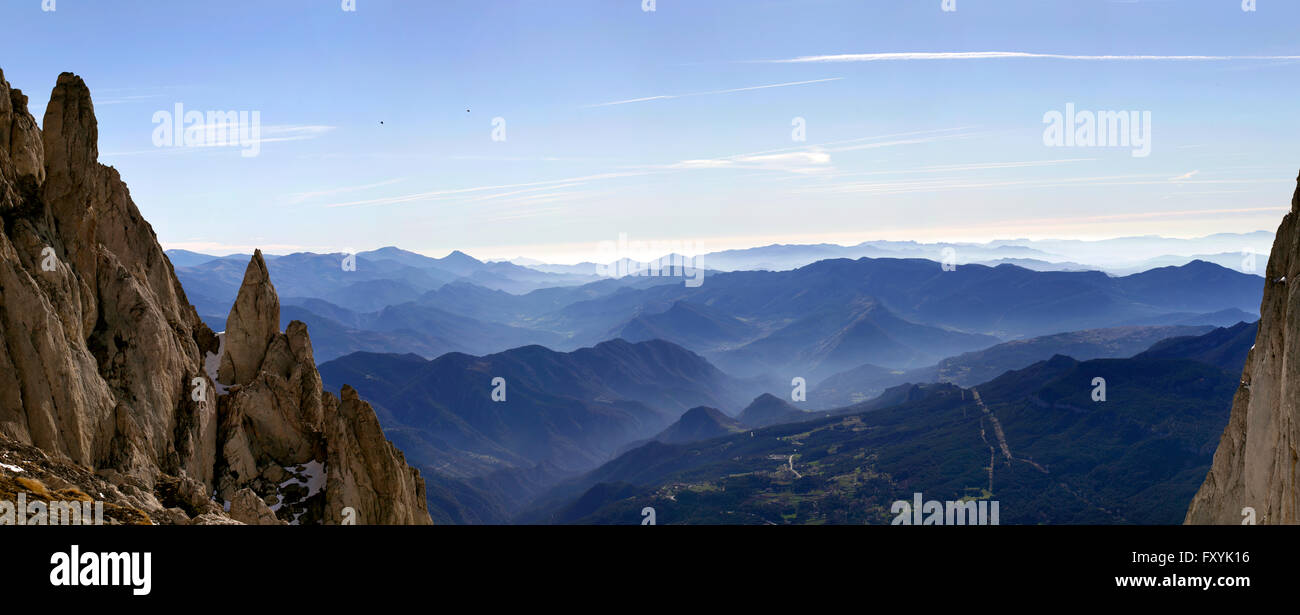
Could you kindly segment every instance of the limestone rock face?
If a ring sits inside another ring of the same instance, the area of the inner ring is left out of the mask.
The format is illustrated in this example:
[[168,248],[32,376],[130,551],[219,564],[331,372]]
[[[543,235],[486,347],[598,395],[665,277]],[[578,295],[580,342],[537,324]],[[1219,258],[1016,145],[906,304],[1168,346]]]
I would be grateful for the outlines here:
[[1213,459],[1211,470],[1192,502],[1184,522],[1190,524],[1240,524],[1245,519],[1243,509],[1253,508],[1257,524],[1292,524],[1300,522],[1300,465],[1300,363],[1300,264],[1300,186],[1289,211],[1278,228],[1266,271],[1260,321],[1256,341],[1248,356],[1241,383],[1235,395],[1229,421]]
[[330,471],[326,485],[327,501],[325,523],[341,523],[343,509],[352,508],[356,524],[430,524],[427,507],[425,483],[417,471],[406,464],[403,453],[385,438],[373,409],[350,386],[343,386],[341,403],[331,395],[326,406],[326,426],[328,433],[327,467]]
[[144,221],[114,169],[97,164],[97,127],[89,92],[81,79],[67,72],[59,77],[46,111],[45,131],[38,130],[25,105],[27,99],[0,78],[0,129],[9,139],[0,139],[0,295],[0,433],[91,469],[112,469],[151,490],[159,474],[183,475],[200,482],[212,481],[216,438],[216,399],[199,363],[201,340],[211,336],[186,298],[148,223]]
[[247,523],[278,520],[302,523],[338,522],[343,507],[352,507],[365,523],[429,523],[422,479],[383,436],[371,408],[356,398],[343,403],[322,389],[305,325],[296,322],[279,332],[279,302],[260,251],[252,259],[223,337],[206,328],[189,302],[149,224],[142,217],[115,169],[97,163],[97,123],[89,90],[79,76],[60,74],[40,129],[28,111],[26,95],[10,88],[0,71],[0,441],[40,452],[53,467],[81,468],[86,474],[65,470],[86,493],[106,493],[158,522],[199,524],[236,523],[212,497],[239,498]]

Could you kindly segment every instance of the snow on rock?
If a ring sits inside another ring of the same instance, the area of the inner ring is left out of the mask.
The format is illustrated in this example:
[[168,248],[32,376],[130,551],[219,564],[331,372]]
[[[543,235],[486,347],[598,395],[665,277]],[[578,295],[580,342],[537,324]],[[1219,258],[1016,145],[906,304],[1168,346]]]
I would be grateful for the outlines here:
[[[289,478],[279,484],[276,503],[270,507],[272,511],[277,511],[285,504],[284,490],[291,486],[296,485],[306,488],[308,492],[306,496],[300,499],[305,500],[318,494],[324,487],[326,483],[326,473],[323,462],[313,460],[303,464],[284,468],[291,474]],[[297,525],[302,512],[298,512],[290,522],[291,525]]]
[[214,354],[210,352],[206,353],[204,359],[204,369],[210,379],[214,384],[218,395],[225,395],[228,391],[228,387],[219,382],[217,374],[220,366],[221,358],[225,351],[226,340],[224,331],[216,334],[219,340],[219,347],[217,353]]

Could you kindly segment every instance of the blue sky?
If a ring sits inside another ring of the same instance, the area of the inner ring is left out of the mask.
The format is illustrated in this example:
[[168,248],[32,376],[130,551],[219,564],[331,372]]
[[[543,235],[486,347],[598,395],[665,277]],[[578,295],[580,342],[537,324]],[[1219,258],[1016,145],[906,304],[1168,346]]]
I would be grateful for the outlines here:
[[[1295,38],[1300,2],[1258,0],[1255,11],[1243,11],[1240,0],[957,0],[951,13],[937,0],[657,0],[649,13],[641,0],[425,1],[356,0],[356,12],[344,12],[339,0],[184,2],[55,0],[55,11],[42,11],[42,0],[2,0],[6,36],[0,39],[0,66],[10,84],[24,90],[38,119],[60,71],[79,73],[92,89],[99,119],[101,161],[118,168],[164,245],[213,253],[361,250],[392,244],[438,257],[457,248],[483,258],[526,256],[559,263],[595,259],[600,243],[619,238],[675,242],[703,251],[769,243],[856,242],[872,239],[967,240],[1019,237],[1197,236],[1222,231],[1273,230],[1287,209],[1300,163],[1300,39]],[[240,147],[154,147],[154,117],[180,103],[189,111],[258,111],[263,139],[256,157],[242,157]],[[1134,158],[1131,147],[1050,147],[1044,144],[1044,114],[1077,110],[1150,112],[1151,153]],[[505,140],[493,140],[494,118],[504,118]],[[796,118],[803,120],[806,141],[793,140]]]

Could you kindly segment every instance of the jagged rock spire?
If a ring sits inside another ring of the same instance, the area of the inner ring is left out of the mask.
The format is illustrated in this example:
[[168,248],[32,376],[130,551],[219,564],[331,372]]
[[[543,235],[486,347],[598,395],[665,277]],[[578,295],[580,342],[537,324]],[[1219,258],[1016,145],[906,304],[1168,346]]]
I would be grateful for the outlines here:
[[272,283],[261,250],[256,250],[248,265],[238,295],[226,321],[225,346],[218,373],[218,380],[226,385],[246,384],[252,380],[260,369],[270,343],[279,331],[280,306],[278,296]]

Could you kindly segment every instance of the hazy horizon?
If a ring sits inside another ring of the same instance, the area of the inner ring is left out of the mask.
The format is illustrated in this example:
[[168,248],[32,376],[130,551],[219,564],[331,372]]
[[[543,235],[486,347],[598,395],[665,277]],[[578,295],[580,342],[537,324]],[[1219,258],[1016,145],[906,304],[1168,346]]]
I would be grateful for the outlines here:
[[[984,241],[920,241],[904,239],[865,239],[858,241],[839,242],[831,241],[818,242],[778,241],[769,243],[728,245],[721,247],[708,246],[700,252],[682,252],[688,256],[716,252],[754,249],[777,246],[803,246],[832,245],[845,248],[876,242],[909,242],[924,246],[967,245],[974,246],[1042,242],[1100,242],[1112,240],[1148,239],[1159,240],[1201,240],[1223,235],[1241,235],[1268,234],[1267,240],[1260,240],[1269,245],[1273,241],[1274,231],[1261,230],[1238,233],[1215,233],[1208,235],[1181,237],[1161,235],[1142,235],[1089,238],[1046,237],[1040,238],[995,238]],[[444,258],[454,253],[463,253],[484,262],[504,262],[520,260],[535,261],[539,264],[556,265],[609,262],[598,259],[599,250],[592,247],[585,252],[579,252],[570,256],[583,258],[564,260],[546,260],[526,254],[515,254],[511,256],[490,255],[453,247],[442,252],[433,252],[417,250],[392,244],[354,247],[351,251],[362,253],[388,248],[395,248],[433,258]],[[217,257],[241,256],[250,254],[255,249],[260,249],[266,256],[283,256],[296,253],[346,253],[342,251],[328,252],[317,252],[310,250],[276,251],[256,247],[245,251],[223,252],[206,252],[159,241],[167,251],[179,250]],[[1258,251],[1267,255],[1269,246],[1265,245]],[[1142,255],[1129,256],[1134,260],[1142,260]],[[1187,256],[1191,254],[1170,254]]]

